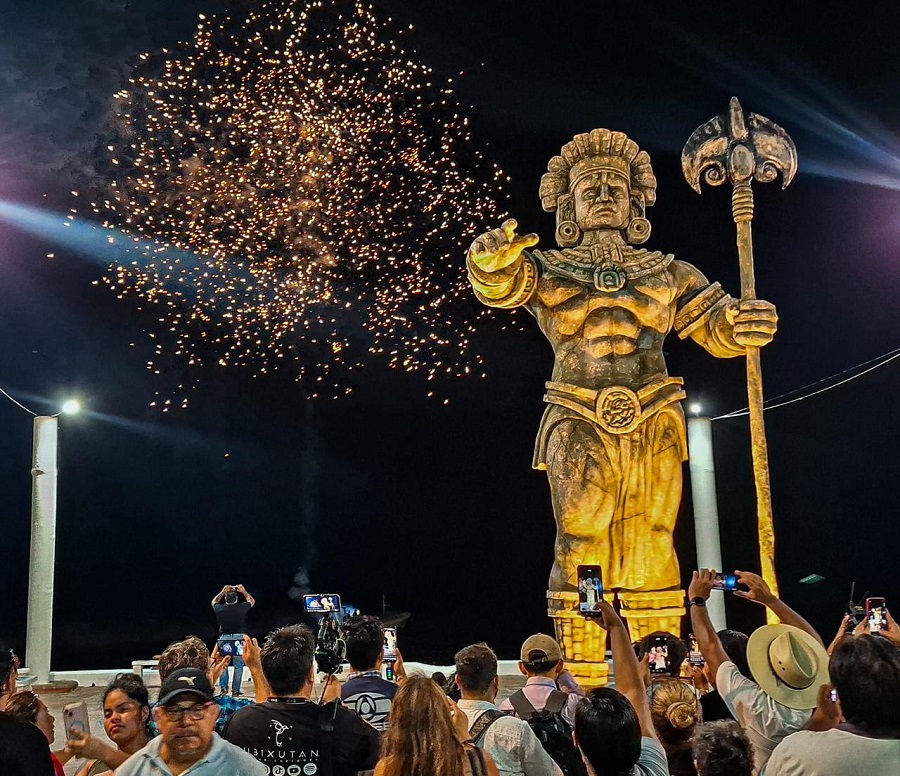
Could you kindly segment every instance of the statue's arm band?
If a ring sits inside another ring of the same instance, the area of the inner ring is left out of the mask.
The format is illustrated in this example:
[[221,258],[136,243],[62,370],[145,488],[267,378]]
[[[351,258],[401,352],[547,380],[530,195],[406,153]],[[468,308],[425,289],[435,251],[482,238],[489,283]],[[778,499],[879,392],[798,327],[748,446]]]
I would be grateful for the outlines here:
[[[493,282],[485,282],[473,273],[471,264],[469,264],[469,278],[476,296],[484,305],[503,308],[511,308],[523,305],[530,299],[536,288],[538,276],[538,271],[534,262],[527,257],[522,263],[513,277],[499,283]],[[485,273],[481,271],[478,275],[491,277],[491,273]]]
[[506,285],[509,286],[513,280],[515,280],[519,274],[523,263],[527,261],[527,254],[522,254],[519,260],[504,268],[491,271],[485,270],[472,260],[471,256],[467,254],[467,267],[469,276],[484,286],[493,287]]
[[680,339],[684,339],[691,335],[694,331],[706,322],[717,308],[728,304],[732,300],[722,289],[720,283],[716,282],[699,291],[678,309],[675,318],[674,327]]

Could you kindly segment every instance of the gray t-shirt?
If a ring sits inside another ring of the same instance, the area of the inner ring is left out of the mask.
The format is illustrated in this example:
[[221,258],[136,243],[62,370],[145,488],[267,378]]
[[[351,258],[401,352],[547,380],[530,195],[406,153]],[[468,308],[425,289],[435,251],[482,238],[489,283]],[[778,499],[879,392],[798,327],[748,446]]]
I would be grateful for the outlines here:
[[637,762],[632,771],[633,776],[669,776],[669,772],[666,754],[661,744],[652,738],[642,737],[641,742],[641,753]]
[[[214,732],[212,745],[204,758],[190,767],[190,776],[269,776],[269,769],[242,749],[223,740]],[[171,771],[159,755],[164,738],[159,736],[148,743],[145,747],[134,754],[121,766],[116,771],[116,776],[171,776]]]

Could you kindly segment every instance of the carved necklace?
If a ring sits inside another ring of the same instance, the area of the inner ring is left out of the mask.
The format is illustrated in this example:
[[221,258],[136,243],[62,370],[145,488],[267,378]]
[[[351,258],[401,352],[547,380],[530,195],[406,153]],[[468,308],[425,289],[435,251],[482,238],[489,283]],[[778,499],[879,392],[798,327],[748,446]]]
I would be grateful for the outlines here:
[[628,282],[653,274],[662,270],[674,259],[673,255],[620,246],[613,243],[603,243],[562,251],[553,250],[534,252],[548,271],[593,286],[596,290],[606,293],[615,293],[623,289]]

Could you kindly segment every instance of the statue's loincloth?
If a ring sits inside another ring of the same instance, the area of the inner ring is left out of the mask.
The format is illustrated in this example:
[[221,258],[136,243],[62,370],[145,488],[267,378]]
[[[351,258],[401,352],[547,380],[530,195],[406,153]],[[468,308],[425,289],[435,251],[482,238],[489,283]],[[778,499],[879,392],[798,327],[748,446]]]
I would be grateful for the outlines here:
[[[547,391],[543,400],[549,404],[544,413],[537,438],[533,462],[533,468],[546,470],[547,466],[547,446],[553,430],[561,422],[574,419],[586,421],[599,432],[614,435],[631,434],[662,410],[686,398],[682,378],[665,377],[652,381],[635,392],[624,386],[608,386],[598,391],[564,383],[550,382],[545,384]],[[683,419],[680,424],[679,444],[682,461],[688,457]],[[678,407],[678,416],[684,417]]]

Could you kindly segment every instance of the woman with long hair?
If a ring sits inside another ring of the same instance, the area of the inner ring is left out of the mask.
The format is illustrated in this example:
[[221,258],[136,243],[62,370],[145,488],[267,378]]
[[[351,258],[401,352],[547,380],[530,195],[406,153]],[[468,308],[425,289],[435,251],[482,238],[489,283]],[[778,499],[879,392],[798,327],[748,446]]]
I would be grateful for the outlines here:
[[701,714],[699,701],[692,687],[680,679],[670,679],[652,684],[648,690],[650,711],[654,727],[666,752],[670,773],[674,776],[691,776],[695,773],[691,751],[691,741],[695,727],[701,719]]
[[131,673],[123,673],[116,676],[106,688],[102,700],[105,732],[117,748],[113,749],[90,737],[68,742],[67,749],[82,756],[92,757],[77,772],[76,776],[94,776],[114,770],[129,757],[149,742],[148,723],[150,716],[149,692],[140,677]]
[[467,717],[444,693],[436,682],[425,676],[410,676],[399,688],[392,702],[389,727],[382,740],[382,756],[375,769],[375,776],[500,776],[491,756],[469,742]]

